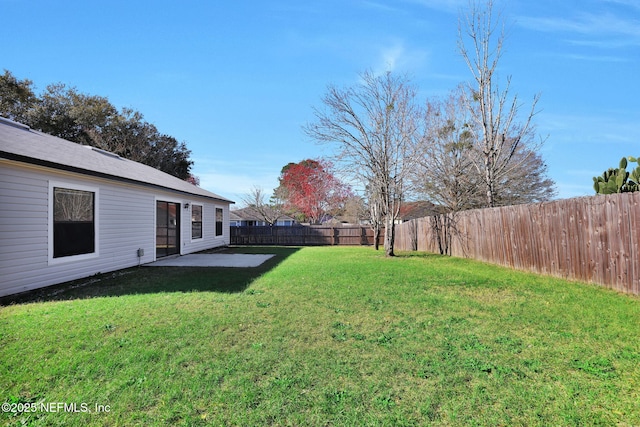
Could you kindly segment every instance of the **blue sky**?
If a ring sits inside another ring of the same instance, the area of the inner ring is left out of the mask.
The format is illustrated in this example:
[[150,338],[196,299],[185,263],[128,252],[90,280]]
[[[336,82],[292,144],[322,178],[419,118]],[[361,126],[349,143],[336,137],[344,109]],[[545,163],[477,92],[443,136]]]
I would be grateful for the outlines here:
[[[117,108],[128,107],[139,111],[162,132],[188,143],[202,187],[237,201],[255,185],[272,192],[282,166],[290,162],[330,155],[329,147],[316,145],[303,134],[301,126],[313,120],[313,106],[319,107],[328,84],[353,85],[362,71],[408,73],[419,89],[421,99],[443,95],[471,76],[456,48],[459,11],[468,5],[467,0],[314,0],[158,1],[114,0],[108,2],[0,0],[2,14],[0,68],[10,70],[18,79],[31,78],[39,92],[51,83],[61,82],[77,88],[80,92],[107,97]],[[542,151],[561,198],[593,194],[591,177],[616,164],[622,156],[640,156],[640,0],[497,0],[509,32],[499,71],[500,79],[512,78],[512,90],[527,107],[537,92],[541,94],[536,122],[538,133],[547,139]]]

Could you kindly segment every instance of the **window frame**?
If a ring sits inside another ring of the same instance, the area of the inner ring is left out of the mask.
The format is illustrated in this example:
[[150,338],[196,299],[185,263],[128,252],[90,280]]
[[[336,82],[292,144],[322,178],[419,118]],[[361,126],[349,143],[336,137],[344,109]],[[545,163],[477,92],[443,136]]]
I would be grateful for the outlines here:
[[[204,237],[204,206],[200,204],[193,204],[193,202],[190,206],[191,212],[191,241],[198,240],[202,240]],[[193,211],[196,207],[200,209],[200,221],[193,221]],[[200,224],[200,237],[194,237],[193,228],[194,224],[198,223]]]
[[[219,237],[224,236],[224,209],[216,206],[214,210],[215,230],[215,237]],[[218,212],[220,212],[221,219],[218,222]]]
[[[99,234],[99,217],[100,195],[99,188],[70,182],[58,181],[49,181],[48,202],[48,264],[52,265],[91,259],[99,257]],[[54,249],[55,245],[54,238],[55,207],[54,202],[54,193],[56,188],[87,192],[93,193],[93,215],[94,237],[94,251],[89,253],[73,255],[54,257]]]

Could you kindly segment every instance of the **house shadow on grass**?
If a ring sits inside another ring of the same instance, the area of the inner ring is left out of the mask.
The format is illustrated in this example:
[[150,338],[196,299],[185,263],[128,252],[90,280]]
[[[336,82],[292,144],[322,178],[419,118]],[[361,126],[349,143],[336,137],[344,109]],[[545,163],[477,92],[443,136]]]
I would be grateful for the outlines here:
[[230,247],[216,253],[269,254],[276,255],[257,267],[230,268],[226,267],[156,267],[150,268],[143,266],[130,268],[109,273],[95,275],[90,277],[14,295],[0,298],[0,306],[5,305],[47,301],[53,301],[157,293],[186,292],[206,292],[237,293],[245,291],[255,279],[275,268],[288,257],[299,250],[299,247]]

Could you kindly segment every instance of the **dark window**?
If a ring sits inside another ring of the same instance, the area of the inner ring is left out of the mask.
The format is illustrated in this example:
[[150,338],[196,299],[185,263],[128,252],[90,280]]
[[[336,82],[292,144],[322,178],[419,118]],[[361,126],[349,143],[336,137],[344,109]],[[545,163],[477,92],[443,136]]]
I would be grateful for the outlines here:
[[192,239],[198,239],[202,238],[202,206],[196,205],[192,205]]
[[95,193],[91,192],[64,188],[54,187],[53,192],[53,258],[95,253]]
[[223,235],[223,209],[219,208],[216,208],[215,212],[216,220],[216,236],[220,236]]

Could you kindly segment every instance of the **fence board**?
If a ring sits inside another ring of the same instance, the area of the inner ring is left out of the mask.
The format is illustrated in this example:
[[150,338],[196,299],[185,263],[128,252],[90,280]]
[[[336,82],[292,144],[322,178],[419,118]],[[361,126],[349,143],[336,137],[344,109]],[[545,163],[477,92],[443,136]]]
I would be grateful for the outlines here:
[[[373,245],[374,241],[373,230],[367,227],[359,226],[340,226],[336,227],[322,226],[244,226],[230,228],[231,245],[271,245],[294,246],[333,245]],[[378,242],[382,244],[383,234]]]
[[[638,239],[637,230],[640,230],[640,196],[632,198],[629,202],[629,225],[630,233],[629,231],[630,248],[631,252],[630,256],[632,268],[631,289],[634,294],[640,295],[640,239]],[[634,236],[634,231],[636,232],[635,237]]]
[[[456,234],[451,244],[451,255],[467,257],[523,270],[594,283],[623,292],[640,295],[640,193],[627,193],[602,196],[585,197],[535,204],[467,211],[458,214],[455,221]],[[396,226],[396,250],[411,250],[416,247],[419,251],[435,252],[439,251],[430,218],[422,218]]]

